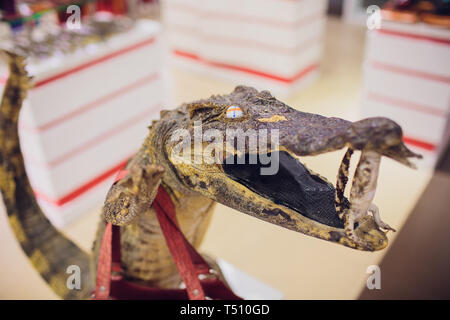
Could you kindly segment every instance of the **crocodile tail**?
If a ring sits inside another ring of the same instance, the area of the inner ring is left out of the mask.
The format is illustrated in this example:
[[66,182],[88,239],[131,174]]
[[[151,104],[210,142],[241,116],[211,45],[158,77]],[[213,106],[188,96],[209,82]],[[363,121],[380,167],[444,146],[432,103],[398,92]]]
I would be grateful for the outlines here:
[[[30,79],[25,70],[25,58],[9,52],[3,52],[8,58],[10,73],[3,94],[0,106],[0,189],[7,212],[10,225],[23,250],[30,260],[34,267],[57,295],[65,299],[80,299],[89,297],[92,289],[90,269],[90,256],[84,252],[55,228],[44,215],[37,202],[27,176],[20,147],[18,131],[18,121],[20,109],[30,83]],[[79,275],[80,282],[75,279]],[[77,289],[79,283],[81,288]],[[74,265],[78,267],[68,267]]]

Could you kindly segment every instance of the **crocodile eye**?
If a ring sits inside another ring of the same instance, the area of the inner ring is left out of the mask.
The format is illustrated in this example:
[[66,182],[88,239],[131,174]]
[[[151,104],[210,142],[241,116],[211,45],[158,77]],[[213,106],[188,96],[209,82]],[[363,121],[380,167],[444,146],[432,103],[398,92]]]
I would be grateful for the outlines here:
[[229,118],[235,119],[236,118],[241,118],[244,114],[241,108],[237,106],[233,105],[229,107],[228,108],[226,112],[226,117]]

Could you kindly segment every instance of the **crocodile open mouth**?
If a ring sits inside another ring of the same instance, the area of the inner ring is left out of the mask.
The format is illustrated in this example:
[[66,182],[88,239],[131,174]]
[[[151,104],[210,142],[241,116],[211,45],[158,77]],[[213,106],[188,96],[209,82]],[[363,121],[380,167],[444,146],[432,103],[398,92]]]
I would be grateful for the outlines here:
[[313,174],[301,163],[286,152],[283,151],[272,154],[267,155],[273,161],[275,159],[279,161],[279,169],[275,174],[269,175],[265,175],[261,174],[261,167],[270,167],[270,164],[265,165],[261,163],[259,157],[255,164],[250,164],[249,158],[248,154],[241,156],[234,156],[234,162],[227,158],[223,166],[224,172],[232,179],[240,183],[259,195],[276,203],[287,207],[310,219],[329,226],[337,228],[344,228],[343,223],[336,212],[335,203],[335,187],[318,176]]

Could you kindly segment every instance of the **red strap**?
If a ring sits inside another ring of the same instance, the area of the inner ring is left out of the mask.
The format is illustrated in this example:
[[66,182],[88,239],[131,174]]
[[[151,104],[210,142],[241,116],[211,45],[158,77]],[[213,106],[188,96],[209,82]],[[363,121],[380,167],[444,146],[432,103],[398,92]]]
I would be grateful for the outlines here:
[[191,300],[205,300],[205,294],[199,279],[199,275],[209,273],[210,267],[204,260],[195,250],[186,239],[179,228],[176,219],[174,205],[168,193],[160,186],[153,205],[156,211],[159,222],[170,251],[173,257],[179,273],[185,284],[188,295]]
[[[189,299],[196,300],[205,299],[205,292],[199,279],[199,274],[208,274],[210,271],[210,266],[187,240],[178,226],[176,218],[174,205],[168,193],[160,186],[156,197],[153,203],[154,208],[169,249],[173,257],[179,273],[186,286],[186,291]],[[161,298],[165,294],[158,289],[152,288],[134,288],[132,284],[125,281],[121,281],[120,250],[120,228],[107,223],[103,234],[98,263],[95,293],[94,298],[98,300],[110,299],[111,285],[111,280],[120,280],[113,282],[115,289],[119,289],[120,297],[125,298],[130,297],[130,294],[138,298],[146,297],[151,298]],[[218,298],[225,299],[240,299],[225,285],[218,279],[205,279],[203,281],[206,288]],[[176,290],[168,290],[168,296],[176,297],[180,297],[183,295]],[[118,176],[123,175],[122,179],[126,174],[125,170],[120,172]]]
[[121,268],[121,252],[120,247],[121,249],[120,240],[120,227],[118,226],[113,225],[112,228],[112,255],[111,276],[112,280],[117,280],[121,278],[122,269]]
[[102,239],[98,262],[97,269],[96,285],[94,299],[99,300],[106,300],[109,298],[111,277],[111,267],[112,261],[111,257],[112,253],[112,224],[107,222]]

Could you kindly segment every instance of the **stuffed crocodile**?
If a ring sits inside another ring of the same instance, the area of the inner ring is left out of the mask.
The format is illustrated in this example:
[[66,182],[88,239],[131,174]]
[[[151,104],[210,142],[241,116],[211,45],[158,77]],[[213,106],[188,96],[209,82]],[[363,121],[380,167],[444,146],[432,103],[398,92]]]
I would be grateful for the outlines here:
[[[249,87],[239,86],[229,95],[218,95],[161,112],[160,119],[151,124],[148,135],[139,151],[126,164],[126,176],[113,185],[107,195],[92,255],[84,252],[52,226],[39,207],[27,177],[20,148],[17,124],[20,109],[29,85],[24,58],[11,53],[5,53],[9,61],[10,75],[5,88],[0,108],[0,187],[12,230],[30,261],[43,278],[60,297],[68,299],[88,298],[93,290],[95,270],[102,236],[106,221],[121,227],[121,254],[123,274],[129,281],[161,288],[177,288],[181,281],[156,218],[152,204],[159,186],[163,187],[172,198],[180,227],[188,240],[197,248],[205,234],[216,202],[287,229],[359,250],[373,251],[385,248],[388,242],[386,234],[391,228],[381,220],[377,208],[372,204],[381,156],[386,156],[412,167],[409,158],[420,156],[408,150],[402,142],[402,129],[394,122],[385,118],[370,118],[355,122],[297,111],[274,98],[268,91],[258,91]],[[313,172],[299,161],[301,156],[313,156],[347,147],[339,171],[335,187],[323,177]],[[230,130],[264,132],[278,140],[262,153],[246,145],[242,148],[235,140],[225,146],[227,152],[217,152],[225,141]],[[81,270],[81,290],[69,290],[66,285],[66,268],[70,265],[78,265]],[[348,199],[344,196],[352,150],[362,151]],[[204,132],[214,132],[214,139],[201,139],[200,148],[180,141],[180,130],[195,138],[200,123]],[[180,161],[194,158],[213,144],[211,155],[216,161]],[[261,174],[269,166],[262,156],[277,160],[277,170],[269,174]],[[180,156],[179,147],[192,152],[189,156]]]

